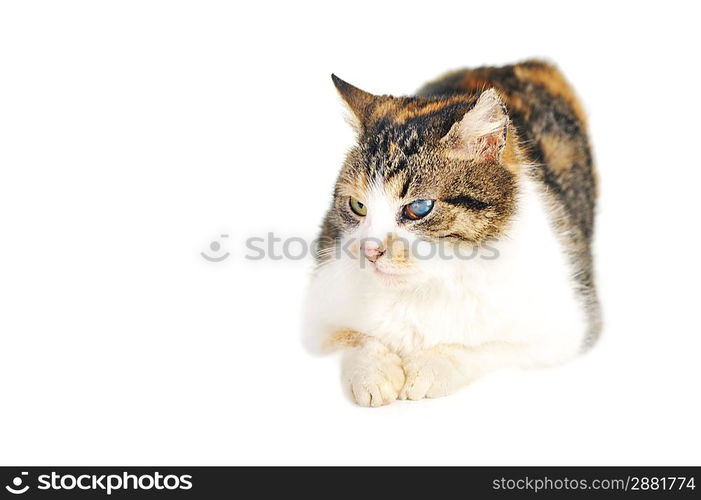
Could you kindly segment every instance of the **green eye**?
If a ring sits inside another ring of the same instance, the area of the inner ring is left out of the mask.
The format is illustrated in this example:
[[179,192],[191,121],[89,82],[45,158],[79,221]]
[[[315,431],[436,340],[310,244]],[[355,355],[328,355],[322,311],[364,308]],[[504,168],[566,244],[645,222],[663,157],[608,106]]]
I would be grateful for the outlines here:
[[408,219],[413,220],[417,220],[422,218],[429,214],[432,210],[434,205],[434,200],[417,200],[413,202],[404,206],[402,213]]
[[362,203],[356,199],[352,197],[350,199],[350,203],[349,203],[352,211],[359,216],[363,216],[367,215],[367,207]]

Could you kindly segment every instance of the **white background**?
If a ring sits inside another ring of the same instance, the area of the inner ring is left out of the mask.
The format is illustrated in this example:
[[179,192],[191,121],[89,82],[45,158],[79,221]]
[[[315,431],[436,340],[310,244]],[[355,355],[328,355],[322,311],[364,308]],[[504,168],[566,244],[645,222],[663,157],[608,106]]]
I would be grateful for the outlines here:
[[[701,336],[698,319],[699,116],[698,19],[691,2],[574,4],[567,2],[279,2],[2,2],[0,21],[0,464],[700,464],[699,399]],[[281,236],[313,237],[329,200],[335,175],[353,138],[329,77],[331,72],[374,93],[406,94],[447,70],[471,65],[507,63],[536,55],[556,61],[579,92],[588,111],[602,185],[597,233],[598,274],[607,327],[597,349],[574,363],[547,371],[497,373],[447,399],[398,403],[379,409],[356,408],[341,395],[337,359],[309,357],[300,343],[300,305],[312,261],[246,261],[244,240],[274,231]],[[219,238],[232,255],[220,264],[208,263],[198,254]]]

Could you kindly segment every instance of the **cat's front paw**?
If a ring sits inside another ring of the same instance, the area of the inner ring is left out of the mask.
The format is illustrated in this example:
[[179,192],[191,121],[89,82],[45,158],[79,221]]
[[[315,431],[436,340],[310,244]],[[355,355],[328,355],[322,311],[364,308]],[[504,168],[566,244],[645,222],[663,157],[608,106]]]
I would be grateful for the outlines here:
[[405,377],[400,358],[395,354],[390,352],[380,353],[371,353],[361,352],[354,356],[345,363],[344,370],[344,379],[354,400],[361,406],[370,406],[375,407],[388,404],[396,400],[400,391],[404,384]]
[[417,353],[405,359],[404,368],[406,378],[405,383],[399,394],[400,399],[417,400],[427,398],[437,398],[451,394],[459,387],[462,377],[455,361],[446,355],[429,350]]

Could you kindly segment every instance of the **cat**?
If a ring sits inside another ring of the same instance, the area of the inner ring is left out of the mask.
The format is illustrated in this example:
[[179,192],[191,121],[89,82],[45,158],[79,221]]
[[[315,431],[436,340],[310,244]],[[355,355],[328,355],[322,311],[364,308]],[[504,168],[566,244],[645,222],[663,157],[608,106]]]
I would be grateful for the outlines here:
[[316,351],[342,349],[342,375],[345,388],[358,405],[375,407],[401,399],[416,400],[448,395],[484,374],[500,368],[550,366],[571,359],[592,345],[602,329],[593,273],[592,243],[597,185],[584,110],[560,71],[550,63],[531,60],[516,64],[455,71],[425,85],[412,98],[370,94],[332,75],[337,90],[349,109],[357,134],[357,144],[350,150],[336,182],[331,206],[323,220],[316,266],[307,292],[304,325],[306,344]]

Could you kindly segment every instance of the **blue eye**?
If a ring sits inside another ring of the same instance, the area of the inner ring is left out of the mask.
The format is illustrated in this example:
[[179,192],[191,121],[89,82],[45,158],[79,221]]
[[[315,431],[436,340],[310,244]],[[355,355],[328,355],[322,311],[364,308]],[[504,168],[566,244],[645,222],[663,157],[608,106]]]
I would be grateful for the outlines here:
[[402,212],[405,217],[411,220],[417,220],[422,218],[429,214],[433,208],[434,204],[434,200],[417,200],[413,202],[404,206]]

